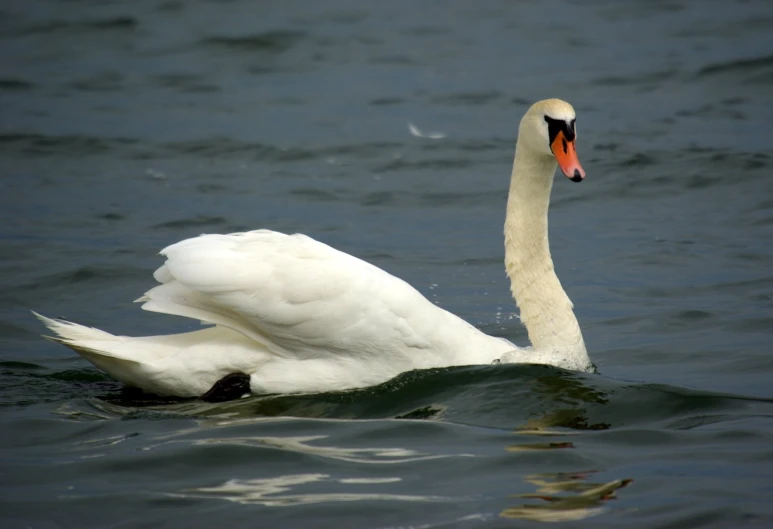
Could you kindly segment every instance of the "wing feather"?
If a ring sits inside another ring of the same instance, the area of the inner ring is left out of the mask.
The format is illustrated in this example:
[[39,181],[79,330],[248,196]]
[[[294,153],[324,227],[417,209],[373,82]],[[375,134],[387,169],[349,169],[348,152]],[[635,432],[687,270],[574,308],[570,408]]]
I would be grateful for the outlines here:
[[415,328],[416,321],[439,310],[407,283],[374,266],[303,235],[288,235],[265,230],[226,235],[206,235],[182,241],[162,250],[168,261],[153,274],[162,284],[149,291],[140,301],[145,301],[144,309],[189,317],[231,328],[261,343],[274,354],[285,357],[314,357],[331,355],[378,354],[410,348],[426,348],[430,345]]

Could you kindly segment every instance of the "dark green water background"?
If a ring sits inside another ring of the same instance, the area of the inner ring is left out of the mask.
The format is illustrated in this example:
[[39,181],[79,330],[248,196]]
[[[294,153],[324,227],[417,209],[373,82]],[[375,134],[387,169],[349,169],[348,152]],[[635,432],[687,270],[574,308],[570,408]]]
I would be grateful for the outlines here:
[[[111,1],[3,1],[0,11],[0,524],[4,528],[428,528],[527,527],[553,522],[572,527],[764,527],[773,525],[773,150],[773,4],[767,1],[396,1]],[[581,184],[556,180],[550,222],[553,260],[575,307],[600,375],[577,374],[541,366],[479,366],[409,373],[374,389],[321,395],[258,397],[222,404],[137,400],[69,350],[43,340],[29,309],[128,335],[196,330],[198,323],[144,312],[130,303],[151,286],[160,247],[200,233],[264,228],[306,233],[403,277],[434,301],[486,331],[525,344],[502,267],[502,222],[518,120],[531,102],[547,97],[565,98],[578,109],[578,152],[589,177]],[[407,125],[446,134],[441,140],[415,137]]]

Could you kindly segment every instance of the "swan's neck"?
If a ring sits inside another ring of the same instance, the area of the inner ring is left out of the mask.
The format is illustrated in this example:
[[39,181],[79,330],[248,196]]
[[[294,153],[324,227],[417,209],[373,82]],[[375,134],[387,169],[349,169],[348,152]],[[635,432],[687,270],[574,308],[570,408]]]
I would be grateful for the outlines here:
[[572,310],[573,306],[555,273],[548,241],[548,208],[553,179],[557,164],[552,157],[520,149],[517,145],[505,220],[505,260],[506,270],[511,282],[511,291],[520,310],[521,319],[526,327],[533,347],[538,350],[553,351],[560,354],[573,353],[585,354],[585,346],[579,324]]

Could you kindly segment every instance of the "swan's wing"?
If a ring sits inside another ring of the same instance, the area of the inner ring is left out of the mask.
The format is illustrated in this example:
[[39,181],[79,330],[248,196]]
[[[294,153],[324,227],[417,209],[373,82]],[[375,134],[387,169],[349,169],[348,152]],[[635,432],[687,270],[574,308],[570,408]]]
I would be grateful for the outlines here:
[[436,312],[442,312],[408,284],[376,267],[303,235],[287,235],[266,230],[226,235],[205,235],[174,244],[161,252],[168,260],[153,276],[161,283],[137,301],[144,301],[143,309],[194,318],[233,329],[261,343],[273,354],[290,358],[353,354],[388,353],[390,349],[425,348],[430,346],[415,329],[417,323],[423,329]]

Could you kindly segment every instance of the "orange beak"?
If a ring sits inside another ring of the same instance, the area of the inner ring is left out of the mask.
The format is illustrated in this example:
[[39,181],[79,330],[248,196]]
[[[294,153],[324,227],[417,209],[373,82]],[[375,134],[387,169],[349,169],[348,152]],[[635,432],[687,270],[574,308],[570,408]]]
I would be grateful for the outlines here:
[[575,140],[567,141],[563,131],[559,131],[556,135],[551,145],[551,149],[564,175],[575,182],[581,182],[585,177],[585,172],[580,164],[576,153]]

